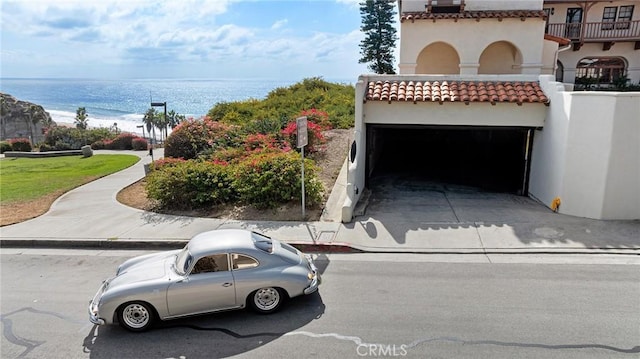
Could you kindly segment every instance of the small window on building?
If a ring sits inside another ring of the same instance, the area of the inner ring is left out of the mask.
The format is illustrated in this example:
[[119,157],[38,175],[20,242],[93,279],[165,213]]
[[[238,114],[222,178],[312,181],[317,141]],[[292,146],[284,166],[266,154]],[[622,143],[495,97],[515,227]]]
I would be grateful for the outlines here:
[[616,20],[618,7],[605,7],[603,13],[603,17],[602,21],[603,23],[601,27],[602,30],[611,30],[614,28],[614,24]]
[[426,11],[432,13],[460,13],[464,11],[465,1],[463,0],[428,0],[426,6]]
[[622,58],[616,57],[595,57],[593,58],[584,58],[578,62],[576,69],[575,88],[585,90],[612,87],[616,81],[622,78],[626,75],[626,63]]
[[630,5],[626,6],[620,6],[619,12],[618,15],[618,21],[616,24],[616,29],[628,29],[630,28],[631,20],[633,16],[634,5]]

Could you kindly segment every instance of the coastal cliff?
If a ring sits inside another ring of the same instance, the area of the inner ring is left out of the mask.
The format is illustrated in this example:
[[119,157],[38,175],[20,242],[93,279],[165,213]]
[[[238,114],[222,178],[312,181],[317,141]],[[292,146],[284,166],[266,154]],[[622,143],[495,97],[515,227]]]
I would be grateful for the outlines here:
[[32,144],[36,144],[44,140],[44,128],[55,124],[52,120],[50,114],[41,106],[30,102],[19,100],[8,94],[0,93],[0,140],[5,140],[15,138],[27,138],[31,140]]

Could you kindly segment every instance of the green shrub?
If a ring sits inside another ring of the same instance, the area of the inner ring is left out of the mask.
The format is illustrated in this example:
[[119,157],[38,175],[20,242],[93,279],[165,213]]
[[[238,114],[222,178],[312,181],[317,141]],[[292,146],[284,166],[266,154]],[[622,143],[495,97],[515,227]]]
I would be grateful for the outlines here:
[[15,139],[11,139],[8,141],[11,146],[12,151],[28,152],[32,152],[32,148],[30,140],[26,138],[17,138]]
[[[241,161],[235,168],[235,177],[234,186],[239,195],[241,200],[258,208],[273,208],[293,200],[301,200],[301,166],[300,157],[294,152],[263,152],[250,155]],[[322,199],[322,185],[316,175],[317,169],[311,160],[305,159],[305,192],[306,202],[311,205],[319,203]]]
[[113,139],[116,135],[106,128],[100,128],[84,130],[83,129],[55,126],[48,129],[45,134],[44,143],[54,150],[79,149],[85,145],[92,145],[98,141],[104,141]]
[[240,159],[248,155],[244,148],[240,147],[236,147],[232,148],[221,149],[216,151],[212,151],[206,154],[206,159],[211,161],[215,163],[231,163],[236,162]]
[[218,103],[208,112],[208,116],[215,121],[246,126],[254,121],[265,118],[292,120],[302,109],[323,111],[327,113],[329,121],[333,128],[350,128],[354,126],[355,104],[355,86],[327,82],[320,78],[309,78],[286,88],[277,88],[272,90],[263,101],[254,99],[243,101]]
[[161,206],[179,209],[191,209],[233,201],[237,197],[232,184],[232,179],[230,167],[207,162],[190,160],[192,161],[176,161],[168,165],[163,165],[155,168],[147,177],[146,191],[148,196],[158,201]]
[[278,120],[274,119],[256,119],[251,121],[247,124],[242,127],[246,133],[257,134],[266,134],[264,135],[273,134],[278,134],[287,123],[288,121],[285,119]]
[[105,149],[106,147],[106,145],[104,141],[103,140],[99,140],[99,141],[94,142],[91,144],[91,148],[94,150],[98,150]]
[[164,156],[169,157],[191,159],[195,159],[202,153],[211,149],[215,150],[221,148],[234,147],[241,142],[241,134],[239,130],[236,126],[228,125],[206,118],[199,120],[190,119],[179,124],[172,132],[165,142]]
[[3,153],[7,151],[11,151],[12,149],[12,148],[11,144],[7,141],[0,141],[0,153]]

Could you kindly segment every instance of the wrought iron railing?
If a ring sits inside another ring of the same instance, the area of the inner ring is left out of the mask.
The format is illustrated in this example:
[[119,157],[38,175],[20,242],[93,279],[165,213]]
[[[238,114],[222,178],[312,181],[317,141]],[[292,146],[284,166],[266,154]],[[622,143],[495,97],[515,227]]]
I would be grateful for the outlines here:
[[566,23],[548,24],[546,32],[548,34],[581,42],[610,41],[620,41],[624,40],[629,41],[640,41],[640,20],[634,21],[600,22],[574,23]]

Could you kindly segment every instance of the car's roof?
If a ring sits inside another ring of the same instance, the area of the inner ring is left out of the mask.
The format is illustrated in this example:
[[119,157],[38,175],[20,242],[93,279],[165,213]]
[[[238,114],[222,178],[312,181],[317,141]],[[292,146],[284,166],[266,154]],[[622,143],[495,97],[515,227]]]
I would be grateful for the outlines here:
[[253,232],[248,230],[240,229],[222,229],[220,230],[214,230],[201,233],[193,237],[188,244],[189,250],[193,256],[197,257],[203,254],[219,251],[231,251],[256,250],[254,242],[252,238]]

